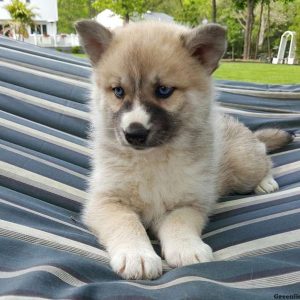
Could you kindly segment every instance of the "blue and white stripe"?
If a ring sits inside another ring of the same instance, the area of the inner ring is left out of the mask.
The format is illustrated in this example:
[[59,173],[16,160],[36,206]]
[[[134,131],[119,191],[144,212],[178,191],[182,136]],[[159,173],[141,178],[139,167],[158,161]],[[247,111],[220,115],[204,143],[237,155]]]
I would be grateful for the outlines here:
[[[273,126],[295,131],[296,137],[292,144],[271,155],[274,175],[280,186],[279,191],[268,195],[233,195],[220,199],[202,237],[214,249],[216,261],[172,270],[164,263],[164,275],[155,281],[124,281],[110,269],[108,255],[92,233],[85,228],[80,219],[80,210],[86,198],[87,179],[89,175],[89,158],[91,153],[87,141],[87,135],[89,123],[88,107],[90,67],[88,61],[4,38],[0,38],[0,185],[0,299],[142,299],[273,299],[275,294],[292,295],[300,292],[300,85],[286,86],[277,86],[221,81],[217,82],[220,106],[224,111],[237,117],[252,129]],[[152,241],[155,249],[160,252],[158,241]]]

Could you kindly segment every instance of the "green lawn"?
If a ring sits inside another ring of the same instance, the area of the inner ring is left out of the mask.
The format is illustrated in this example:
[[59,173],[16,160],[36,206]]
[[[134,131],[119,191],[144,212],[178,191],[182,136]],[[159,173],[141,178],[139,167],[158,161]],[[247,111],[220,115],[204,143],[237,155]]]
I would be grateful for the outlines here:
[[219,68],[214,74],[214,78],[219,79],[241,81],[254,82],[259,83],[282,84],[293,84],[297,83],[300,84],[300,65],[277,65],[261,63],[249,62],[228,62],[222,61]]
[[[247,62],[232,62],[222,61],[219,67],[214,74],[214,78],[217,79],[252,82],[258,83],[275,84],[300,84],[300,65],[276,65],[263,63]],[[73,54],[78,57],[86,58],[86,54]]]
[[74,56],[82,58],[87,58],[87,56],[88,55],[79,53],[77,54],[73,54]]

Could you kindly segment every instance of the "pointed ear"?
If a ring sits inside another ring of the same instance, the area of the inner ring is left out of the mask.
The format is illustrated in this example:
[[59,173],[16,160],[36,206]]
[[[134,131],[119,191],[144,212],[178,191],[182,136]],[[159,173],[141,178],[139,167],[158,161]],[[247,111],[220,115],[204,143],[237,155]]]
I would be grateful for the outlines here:
[[222,57],[226,49],[226,29],[220,25],[214,24],[208,24],[210,25],[199,26],[191,30],[183,35],[182,38],[185,47],[188,49],[192,56],[196,57],[207,70],[211,75],[218,66],[218,62]]
[[79,36],[80,43],[89,57],[91,62],[93,66],[95,66],[103,53],[108,47],[112,38],[112,33],[107,29],[95,21],[89,20],[83,20],[75,23],[75,28]]

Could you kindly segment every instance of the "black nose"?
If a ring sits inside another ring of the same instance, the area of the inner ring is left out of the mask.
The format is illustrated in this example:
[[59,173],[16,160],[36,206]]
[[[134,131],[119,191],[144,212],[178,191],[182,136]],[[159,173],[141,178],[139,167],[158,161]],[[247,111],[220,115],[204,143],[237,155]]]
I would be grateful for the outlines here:
[[131,123],[124,133],[126,139],[129,144],[136,146],[141,146],[145,145],[149,132],[142,124],[138,123]]

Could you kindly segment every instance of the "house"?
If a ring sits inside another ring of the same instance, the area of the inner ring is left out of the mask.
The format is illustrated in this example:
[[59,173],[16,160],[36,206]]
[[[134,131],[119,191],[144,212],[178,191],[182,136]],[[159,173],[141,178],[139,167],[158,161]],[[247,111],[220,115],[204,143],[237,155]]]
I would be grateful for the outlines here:
[[[122,17],[121,16],[116,14],[112,11],[108,9],[105,9],[96,16],[95,19],[97,22],[110,29],[114,29],[118,27],[120,27],[124,25],[124,21]],[[174,18],[164,13],[147,11],[147,12],[140,16],[139,14],[134,14],[131,18],[130,22],[134,21],[133,22],[141,20],[150,20],[174,23]]]
[[[28,4],[35,9],[34,11],[37,15],[34,20],[34,25],[28,28],[29,37],[24,39],[25,42],[37,45],[43,47],[60,47],[62,48],[67,47],[78,46],[79,44],[78,36],[73,34],[69,35],[58,35],[57,32],[58,10],[57,4],[57,0],[20,0],[23,2]],[[4,34],[5,30],[4,26],[8,24],[11,18],[4,6],[12,2],[9,0],[0,0],[0,33]],[[17,38],[12,32],[8,37]]]
[[159,12],[155,12],[147,11],[146,13],[142,15],[142,19],[152,21],[160,21],[165,22],[174,23],[174,19],[173,17],[168,15],[164,13]]
[[[28,27],[28,32],[30,36],[34,35],[55,36],[57,33],[58,9],[57,8],[57,0],[20,0],[28,4],[32,7],[36,9],[34,11],[38,14],[34,20],[36,24],[32,28]],[[0,33],[6,24],[8,24],[11,19],[10,15],[4,7],[4,6],[12,2],[9,0],[0,0]]]
[[97,22],[110,29],[116,29],[114,28],[119,27],[123,26],[124,22],[121,16],[120,16],[116,14],[112,11],[108,9],[105,9],[96,16],[95,19]]

